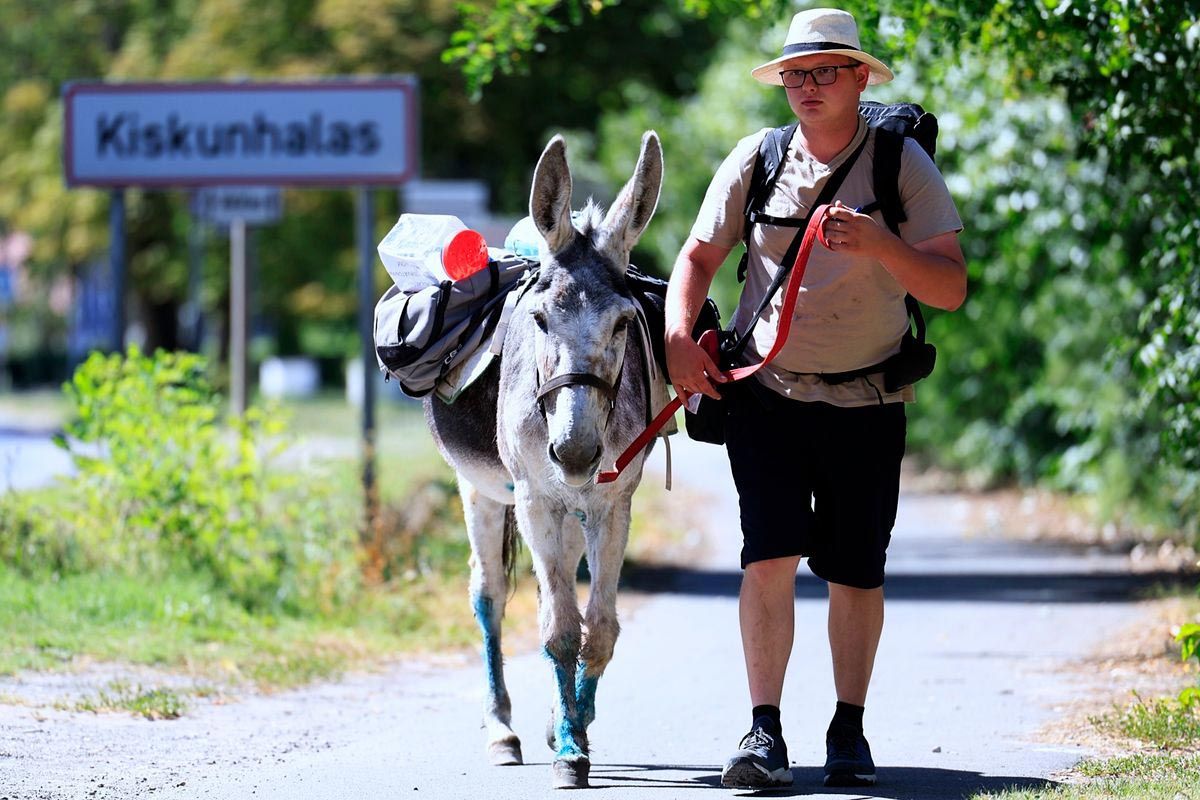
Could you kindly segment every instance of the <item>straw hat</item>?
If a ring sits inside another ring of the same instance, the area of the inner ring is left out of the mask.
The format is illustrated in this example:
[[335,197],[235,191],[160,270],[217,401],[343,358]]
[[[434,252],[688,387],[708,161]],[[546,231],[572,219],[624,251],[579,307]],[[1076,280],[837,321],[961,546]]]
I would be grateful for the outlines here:
[[852,15],[843,11],[823,8],[798,12],[792,19],[781,56],[752,70],[752,76],[764,84],[782,86],[782,80],[779,73],[786,63],[799,57],[822,53],[844,55],[868,65],[870,72],[868,84],[874,85],[886,83],[894,78],[893,73],[884,63],[861,50],[856,21]]

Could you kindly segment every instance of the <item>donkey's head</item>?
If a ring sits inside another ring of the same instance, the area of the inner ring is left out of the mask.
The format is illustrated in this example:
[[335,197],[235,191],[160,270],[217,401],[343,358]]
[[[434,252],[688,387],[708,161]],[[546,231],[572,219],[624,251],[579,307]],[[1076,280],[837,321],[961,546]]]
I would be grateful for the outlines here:
[[572,181],[561,136],[551,139],[537,164],[530,199],[530,214],[544,241],[539,279],[525,303],[532,324],[538,388],[537,399],[547,424],[548,458],[558,478],[568,485],[581,486],[594,477],[603,456],[606,430],[618,395],[625,356],[627,329],[635,316],[635,305],[624,281],[631,251],[655,211],[662,178],[662,152],[656,133],[648,132],[643,136],[640,156],[635,171],[606,215],[589,202],[576,222],[571,219]]

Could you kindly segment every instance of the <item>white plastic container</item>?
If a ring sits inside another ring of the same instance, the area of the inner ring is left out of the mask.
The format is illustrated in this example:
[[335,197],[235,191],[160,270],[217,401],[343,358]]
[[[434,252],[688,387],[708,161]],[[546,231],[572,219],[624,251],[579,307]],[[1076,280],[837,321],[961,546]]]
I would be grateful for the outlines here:
[[[401,291],[417,291],[442,281],[458,279],[487,264],[486,245],[478,234],[469,230],[458,218],[450,215],[402,214],[394,226],[379,244],[377,248],[380,258],[392,279]],[[457,249],[455,261],[448,265],[445,257]],[[468,263],[462,263],[465,252]]]
[[536,228],[531,216],[526,216],[517,222],[509,232],[504,241],[504,248],[519,256],[536,259],[540,258],[540,250],[544,245],[544,240]]

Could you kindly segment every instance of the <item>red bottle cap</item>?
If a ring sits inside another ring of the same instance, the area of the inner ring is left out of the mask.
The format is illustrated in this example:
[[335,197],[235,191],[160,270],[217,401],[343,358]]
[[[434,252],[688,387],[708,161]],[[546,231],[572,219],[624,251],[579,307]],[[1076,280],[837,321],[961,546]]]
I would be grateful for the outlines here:
[[486,242],[481,234],[473,230],[467,229],[457,232],[444,247],[442,253],[442,264],[448,276],[456,281],[466,278],[487,266],[489,258]]

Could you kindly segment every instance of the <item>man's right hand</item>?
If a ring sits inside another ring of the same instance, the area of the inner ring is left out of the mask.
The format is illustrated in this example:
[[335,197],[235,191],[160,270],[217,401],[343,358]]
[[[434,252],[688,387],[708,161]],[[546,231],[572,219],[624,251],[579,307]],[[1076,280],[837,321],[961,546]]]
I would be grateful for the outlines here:
[[666,299],[666,326],[665,347],[668,370],[677,394],[700,394],[719,400],[720,395],[714,384],[728,381],[709,355],[690,337],[691,328],[704,301],[715,274],[731,250],[689,237],[674,265],[668,287]]
[[679,394],[701,394],[718,400],[721,395],[713,383],[724,383],[728,380],[705,350],[687,335],[682,333],[668,333],[665,343],[667,366],[674,387]]

